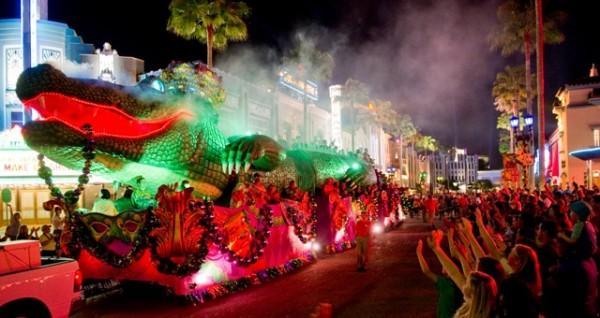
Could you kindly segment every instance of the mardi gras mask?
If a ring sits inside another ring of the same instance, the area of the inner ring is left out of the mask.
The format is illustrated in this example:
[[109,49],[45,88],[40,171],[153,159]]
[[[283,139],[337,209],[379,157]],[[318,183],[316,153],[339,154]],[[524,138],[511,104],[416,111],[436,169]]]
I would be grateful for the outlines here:
[[125,212],[115,216],[109,216],[99,213],[91,213],[81,216],[81,220],[86,227],[94,241],[105,246],[107,250],[119,256],[126,256],[133,248],[135,242],[141,229],[144,225],[146,220],[146,211],[140,212]]

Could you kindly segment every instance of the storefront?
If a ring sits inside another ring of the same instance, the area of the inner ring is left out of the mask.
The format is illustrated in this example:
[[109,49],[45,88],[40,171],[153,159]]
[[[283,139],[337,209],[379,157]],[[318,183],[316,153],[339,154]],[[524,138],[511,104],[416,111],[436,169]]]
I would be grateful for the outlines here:
[[[9,189],[11,193],[11,204],[14,212],[20,211],[24,224],[44,224],[50,222],[50,213],[43,209],[43,202],[49,200],[50,196],[49,191],[43,180],[37,176],[38,164],[38,153],[28,148],[22,138],[19,125],[0,133],[0,189]],[[55,184],[64,191],[74,189],[77,185],[77,179],[81,172],[71,170],[49,160],[45,160],[46,165],[52,169]],[[80,198],[79,207],[90,208],[100,189],[106,185],[106,181],[93,176],[90,183]],[[6,226],[11,217],[4,201],[0,206],[0,226]]]

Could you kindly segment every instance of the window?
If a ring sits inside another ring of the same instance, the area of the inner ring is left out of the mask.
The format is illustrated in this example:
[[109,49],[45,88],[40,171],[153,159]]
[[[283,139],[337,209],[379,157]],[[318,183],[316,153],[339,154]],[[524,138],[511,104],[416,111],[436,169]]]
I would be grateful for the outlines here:
[[62,59],[61,55],[62,55],[60,50],[52,48],[42,48],[41,51],[41,59],[42,63],[44,62],[53,61],[58,62],[60,63]]
[[593,130],[593,134],[594,146],[596,147],[600,147],[600,128],[594,128]]
[[21,48],[15,47],[5,48],[5,52],[6,82],[6,90],[14,90],[16,87],[16,83],[19,76],[23,69],[23,53]]
[[12,128],[17,125],[22,126],[23,126],[24,120],[24,115],[22,111],[11,111],[10,114],[10,125],[8,125]]

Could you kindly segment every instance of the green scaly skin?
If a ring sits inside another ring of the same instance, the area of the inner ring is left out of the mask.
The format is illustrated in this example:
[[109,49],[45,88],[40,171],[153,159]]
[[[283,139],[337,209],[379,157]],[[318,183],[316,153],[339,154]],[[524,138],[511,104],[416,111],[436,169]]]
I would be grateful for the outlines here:
[[[148,186],[153,189],[163,184],[173,184],[187,178],[201,195],[218,198],[228,185],[229,173],[234,170],[241,175],[258,171],[264,172],[266,182],[282,187],[292,180],[296,180],[301,189],[310,190],[322,184],[326,178],[347,179],[359,184],[367,184],[375,182],[375,175],[371,165],[354,155],[343,155],[327,150],[284,149],[270,137],[260,135],[226,138],[217,128],[218,116],[213,106],[206,100],[197,95],[174,96],[156,91],[146,86],[124,87],[100,81],[71,79],[49,65],[44,64],[24,71],[17,82],[17,94],[24,102],[43,93],[57,93],[80,100],[116,108],[133,117],[143,120],[160,119],[182,109],[186,109],[192,114],[192,118],[181,118],[159,134],[141,138],[107,137],[96,136],[96,157],[93,161],[91,171],[112,180],[127,182],[133,177],[143,175]],[[81,152],[86,140],[81,132],[60,121],[48,120],[27,123],[22,131],[25,141],[33,149],[45,155],[52,160],[72,169],[82,169],[84,161]],[[76,114],[93,126],[98,120],[90,111]],[[67,105],[53,105],[55,113],[63,111]]]

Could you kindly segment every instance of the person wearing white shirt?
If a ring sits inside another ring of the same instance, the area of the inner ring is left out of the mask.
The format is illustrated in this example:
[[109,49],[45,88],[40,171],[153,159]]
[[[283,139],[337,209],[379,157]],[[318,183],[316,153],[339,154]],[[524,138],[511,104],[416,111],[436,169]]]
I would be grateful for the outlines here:
[[107,189],[101,189],[101,197],[95,201],[92,210],[92,212],[100,213],[111,216],[114,216],[118,214],[118,212],[113,201],[110,199],[111,195]]

